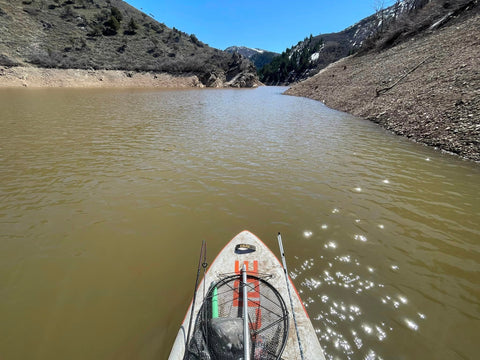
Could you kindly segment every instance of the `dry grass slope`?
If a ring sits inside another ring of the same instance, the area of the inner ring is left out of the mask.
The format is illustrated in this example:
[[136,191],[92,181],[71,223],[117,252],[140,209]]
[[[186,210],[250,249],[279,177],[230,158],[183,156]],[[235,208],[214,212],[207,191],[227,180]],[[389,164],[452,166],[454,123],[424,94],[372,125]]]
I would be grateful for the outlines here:
[[[213,85],[219,77],[225,77],[234,68],[242,66],[242,61],[233,58],[231,54],[212,48],[198,40],[194,34],[189,35],[174,28],[171,29],[120,0],[0,0],[0,66],[33,65],[41,68],[112,70],[166,72],[170,74],[194,74],[207,86]],[[255,74],[255,69],[253,65],[247,70]]]

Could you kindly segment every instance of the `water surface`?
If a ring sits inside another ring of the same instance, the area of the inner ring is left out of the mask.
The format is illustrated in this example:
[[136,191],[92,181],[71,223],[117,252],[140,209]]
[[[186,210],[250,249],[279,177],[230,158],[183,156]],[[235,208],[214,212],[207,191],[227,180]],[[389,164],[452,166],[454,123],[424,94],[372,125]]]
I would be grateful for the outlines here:
[[207,240],[210,261],[230,238],[246,228],[256,234],[277,253],[276,232],[282,231],[290,272],[303,298],[328,359],[476,359],[480,318],[480,201],[479,197],[480,171],[479,166],[391,135],[371,123],[328,108],[316,101],[280,95],[284,88],[263,88],[252,90],[135,91],[131,90],[0,90],[0,359],[166,359],[192,295],[201,240]]

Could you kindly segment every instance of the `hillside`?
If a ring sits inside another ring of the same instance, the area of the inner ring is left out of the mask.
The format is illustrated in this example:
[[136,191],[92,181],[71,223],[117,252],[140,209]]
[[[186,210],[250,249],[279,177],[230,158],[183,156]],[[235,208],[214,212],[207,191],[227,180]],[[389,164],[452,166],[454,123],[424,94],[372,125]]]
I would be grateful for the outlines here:
[[346,30],[340,33],[324,34],[313,37],[312,35],[288,49],[279,56],[275,57],[271,62],[267,64],[259,70],[259,76],[261,81],[268,85],[288,85],[308,78],[316,74],[320,70],[329,64],[349,55],[353,52],[352,44],[356,41],[348,36],[352,31]]
[[[398,134],[419,142],[450,152],[475,161],[480,161],[480,36],[478,31],[480,24],[478,1],[469,1],[463,12],[452,11],[412,38],[397,45],[380,51],[378,46],[374,46],[374,50],[343,59],[329,66],[313,77],[292,87],[286,93],[290,95],[303,96],[324,102],[327,106],[369,119]],[[432,9],[426,8],[427,14],[432,14]],[[376,44],[384,43],[386,39],[382,38]]]
[[338,33],[322,34],[315,36],[310,35],[275,58],[268,64],[259,70],[260,81],[268,85],[288,85],[311,77],[330,64],[342,58],[351,54],[360,48],[366,39],[373,35],[378,26],[379,17],[375,14],[362,20],[356,24]]
[[225,49],[226,52],[233,53],[238,53],[243,56],[252,61],[256,68],[259,69],[272,62],[273,58],[281,54],[261,49],[251,48],[243,46],[232,46]]
[[[374,2],[379,4],[374,14],[364,19],[342,31],[337,33],[322,34],[315,36],[311,35],[288,49],[259,71],[260,80],[267,85],[288,85],[311,77],[330,64],[342,58],[370,47],[381,37],[392,23],[402,20],[425,6],[430,0],[398,0],[392,5],[383,9],[383,2]],[[459,0],[451,0],[455,3]]]
[[242,58],[208,46],[197,39],[194,34],[189,35],[175,28],[171,29],[122,1],[117,0],[0,0],[0,66],[10,67],[15,66],[68,69],[103,70],[119,70],[161,73],[179,75],[194,74],[204,86],[255,86],[258,82],[253,64]]

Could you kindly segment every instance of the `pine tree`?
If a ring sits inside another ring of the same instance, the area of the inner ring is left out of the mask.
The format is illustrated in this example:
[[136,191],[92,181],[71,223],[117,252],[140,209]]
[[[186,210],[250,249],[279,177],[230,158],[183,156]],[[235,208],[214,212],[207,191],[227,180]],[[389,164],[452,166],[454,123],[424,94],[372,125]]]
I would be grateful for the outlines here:
[[136,30],[138,30],[138,26],[134,19],[132,18],[131,17],[127,27],[127,31],[125,33],[129,35],[133,35],[136,34]]

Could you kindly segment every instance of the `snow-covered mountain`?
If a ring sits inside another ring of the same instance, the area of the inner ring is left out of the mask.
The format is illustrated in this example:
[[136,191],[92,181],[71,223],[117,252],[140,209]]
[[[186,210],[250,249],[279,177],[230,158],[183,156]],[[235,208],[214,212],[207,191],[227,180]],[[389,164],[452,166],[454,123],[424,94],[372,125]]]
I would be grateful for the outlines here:
[[274,57],[280,55],[280,54],[273,52],[256,48],[251,48],[243,46],[232,46],[225,49],[226,52],[233,53],[238,53],[243,56],[252,61],[258,70],[267,64],[268,64],[272,61]]
[[252,57],[252,56],[257,54],[261,54],[265,52],[265,50],[254,48],[247,47],[243,46],[231,46],[227,48],[226,47],[225,51],[232,53],[236,52],[248,58]]

